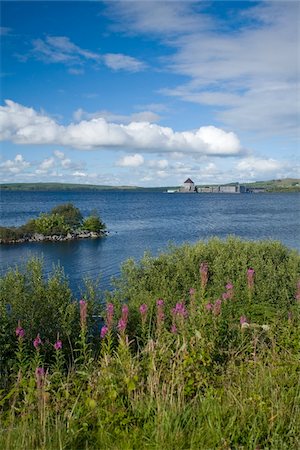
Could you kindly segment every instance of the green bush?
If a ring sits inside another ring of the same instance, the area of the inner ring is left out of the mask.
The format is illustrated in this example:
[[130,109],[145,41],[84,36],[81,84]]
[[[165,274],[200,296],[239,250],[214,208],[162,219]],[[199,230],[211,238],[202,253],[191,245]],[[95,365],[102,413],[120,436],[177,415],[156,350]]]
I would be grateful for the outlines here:
[[66,235],[70,231],[70,227],[66,223],[63,216],[56,214],[41,214],[35,221],[35,228],[36,232],[49,236],[54,235]]
[[51,210],[51,214],[58,214],[58,215],[63,217],[66,224],[67,225],[72,229],[80,227],[82,223],[83,217],[79,209],[74,206],[74,205],[70,203],[66,203],[66,204],[59,205],[55,207]]
[[94,214],[84,219],[82,226],[82,229],[85,230],[92,232],[99,233],[103,232],[106,228],[105,224],[103,223],[98,215]]

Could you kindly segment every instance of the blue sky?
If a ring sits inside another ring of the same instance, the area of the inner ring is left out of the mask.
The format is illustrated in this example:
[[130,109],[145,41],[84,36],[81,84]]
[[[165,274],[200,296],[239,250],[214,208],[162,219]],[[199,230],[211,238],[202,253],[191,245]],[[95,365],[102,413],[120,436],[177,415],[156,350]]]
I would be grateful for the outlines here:
[[230,1],[193,2],[112,0],[102,2],[20,1],[2,1],[1,6],[1,86],[0,128],[1,146],[0,170],[2,182],[26,182],[51,181],[100,184],[154,186],[179,185],[189,176],[198,184],[211,183],[241,182],[300,176],[299,151],[300,96],[299,83],[300,51],[299,2],[280,1],[248,2]]

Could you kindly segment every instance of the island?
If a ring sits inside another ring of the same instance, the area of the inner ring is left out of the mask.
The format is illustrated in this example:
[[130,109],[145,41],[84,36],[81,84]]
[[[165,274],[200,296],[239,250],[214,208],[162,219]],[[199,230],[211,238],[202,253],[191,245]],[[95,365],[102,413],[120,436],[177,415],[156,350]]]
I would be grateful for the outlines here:
[[100,238],[107,235],[106,225],[102,221],[97,212],[93,211],[90,216],[84,218],[80,210],[71,203],[67,203],[56,206],[48,213],[42,213],[35,219],[31,219],[25,224],[19,227],[0,227],[0,244],[12,244],[28,242],[40,242],[49,241],[54,242],[69,241],[77,239],[92,238]]

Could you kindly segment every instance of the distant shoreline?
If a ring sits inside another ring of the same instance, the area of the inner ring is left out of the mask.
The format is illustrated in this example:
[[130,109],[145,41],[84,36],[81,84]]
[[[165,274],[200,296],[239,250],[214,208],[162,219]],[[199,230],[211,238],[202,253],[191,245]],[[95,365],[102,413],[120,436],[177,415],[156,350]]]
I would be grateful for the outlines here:
[[[131,186],[117,186],[76,184],[68,183],[2,183],[0,186],[0,192],[13,191],[36,192],[63,191],[67,192],[76,191],[123,192],[166,192],[172,190],[178,190],[180,186],[147,187]],[[300,179],[282,179],[278,180],[261,181],[250,183],[241,183],[248,188],[263,188],[267,193],[278,192],[300,192]],[[217,186],[217,184],[206,185],[204,184],[196,184],[197,188],[201,188]],[[229,183],[226,185],[235,184],[233,183]],[[207,192],[199,192],[202,194]]]

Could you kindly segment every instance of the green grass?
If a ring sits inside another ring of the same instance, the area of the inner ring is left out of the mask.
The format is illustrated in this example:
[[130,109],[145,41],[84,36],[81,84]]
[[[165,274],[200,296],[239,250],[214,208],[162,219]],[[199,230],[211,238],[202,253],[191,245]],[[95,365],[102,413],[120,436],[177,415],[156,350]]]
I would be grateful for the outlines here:
[[[64,275],[57,270],[48,281],[38,276],[40,265],[36,262],[22,275],[16,269],[2,279],[1,318],[1,343],[10,343],[9,348],[1,357],[1,369],[0,402],[0,447],[7,449],[176,449],[298,449],[300,445],[300,325],[299,288],[300,256],[275,241],[250,243],[231,238],[225,241],[217,240],[174,248],[157,258],[146,256],[141,263],[127,262],[113,292],[107,295],[107,305],[103,305],[102,314],[109,330],[103,338],[92,335],[93,324],[92,317],[99,307],[95,290],[88,284],[81,307],[72,303]],[[64,348],[56,350],[52,347],[57,338],[52,332],[53,324],[44,322],[40,332],[43,343],[37,350],[31,344],[43,315],[48,316],[57,312],[56,327]],[[16,319],[21,317],[25,338],[15,337]],[[206,304],[216,305],[216,300],[230,291],[229,298],[222,300],[220,309],[207,310]],[[73,307],[68,324],[60,320],[69,304]],[[58,295],[64,289],[65,306],[58,311]],[[251,266],[255,271],[253,285],[248,283],[247,270]],[[198,272],[203,261],[209,266],[207,276]],[[247,316],[247,325],[241,325],[239,316]],[[44,368],[44,375],[36,375],[36,367]],[[44,309],[35,291],[46,300]],[[6,305],[13,300],[10,313],[6,313]],[[181,304],[177,314],[173,310],[177,302]],[[142,316],[139,309],[142,304],[147,305]],[[25,298],[26,308],[19,309]],[[170,331],[176,324],[176,333]],[[33,307],[38,304],[39,314]],[[230,282],[234,288],[225,287]],[[31,332],[30,323],[36,327]]]

